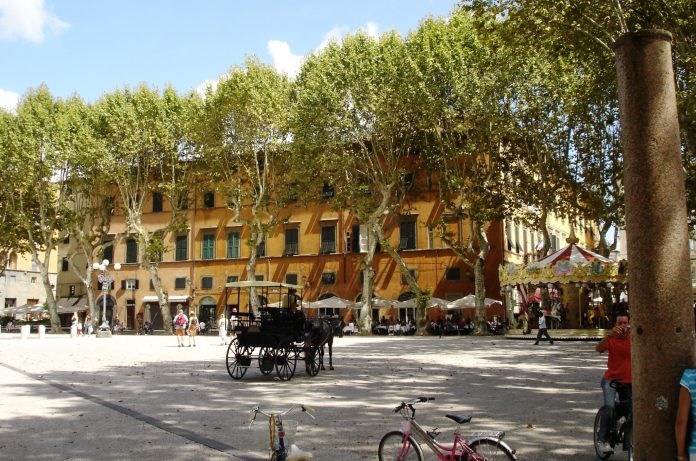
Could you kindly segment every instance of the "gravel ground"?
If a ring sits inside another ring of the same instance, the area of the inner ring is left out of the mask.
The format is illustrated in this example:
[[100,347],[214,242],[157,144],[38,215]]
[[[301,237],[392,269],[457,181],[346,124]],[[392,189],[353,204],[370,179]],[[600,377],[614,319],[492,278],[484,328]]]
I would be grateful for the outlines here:
[[242,380],[232,380],[224,367],[226,349],[215,336],[198,337],[198,347],[177,348],[174,336],[116,336],[110,339],[74,338],[64,335],[21,340],[17,334],[1,333],[0,338],[0,459],[202,460],[263,459],[260,443],[261,427],[251,430],[243,423],[250,408],[257,403],[266,408],[283,408],[292,402],[303,402],[316,408],[316,420],[300,415],[289,418],[298,420],[297,445],[314,454],[314,461],[375,460],[378,443],[384,432],[399,428],[400,418],[390,410],[402,400],[421,395],[435,397],[436,401],[418,406],[418,421],[426,427],[440,427],[444,436],[453,425],[444,413],[472,414],[471,430],[505,430],[505,441],[517,451],[519,460],[595,460],[592,442],[592,427],[595,413],[602,400],[599,382],[606,358],[596,353],[592,342],[559,342],[534,346],[529,342],[486,337],[337,337],[334,346],[334,371],[327,370],[312,378],[306,375],[300,363],[294,378],[286,382],[262,375],[255,362]]

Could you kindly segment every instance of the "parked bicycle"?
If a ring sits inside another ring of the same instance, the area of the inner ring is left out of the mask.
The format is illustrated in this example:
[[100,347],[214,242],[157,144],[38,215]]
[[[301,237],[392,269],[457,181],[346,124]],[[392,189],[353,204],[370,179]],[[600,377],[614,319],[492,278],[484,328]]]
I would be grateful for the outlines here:
[[594,427],[594,444],[596,453],[599,459],[606,460],[615,452],[613,451],[603,452],[599,438],[600,426],[602,418],[609,422],[609,428],[606,441],[612,449],[620,445],[627,453],[628,461],[633,461],[632,426],[632,388],[631,384],[622,383],[614,379],[610,384],[617,392],[616,403],[612,406],[604,405],[598,411],[595,418]]
[[302,451],[294,444],[287,445],[289,441],[283,425],[283,416],[296,411],[308,414],[311,418],[314,411],[311,407],[301,404],[297,404],[292,407],[283,411],[266,411],[261,409],[258,405],[252,408],[248,421],[250,428],[256,419],[257,414],[261,414],[268,417],[269,425],[269,461],[303,461],[311,459],[313,457],[312,453]]
[[461,425],[471,422],[472,416],[448,414],[444,415],[458,424],[457,428],[454,433],[454,438],[451,443],[438,441],[439,432],[437,428],[427,432],[415,419],[415,404],[435,400],[431,397],[419,397],[408,401],[403,401],[394,409],[394,413],[400,413],[403,419],[401,429],[389,432],[383,436],[379,444],[378,455],[379,461],[423,461],[424,457],[421,444],[422,441],[437,457],[441,461],[477,461],[516,460],[515,451],[501,440],[504,436],[504,431],[482,433],[472,433],[468,439],[463,438],[460,431]]

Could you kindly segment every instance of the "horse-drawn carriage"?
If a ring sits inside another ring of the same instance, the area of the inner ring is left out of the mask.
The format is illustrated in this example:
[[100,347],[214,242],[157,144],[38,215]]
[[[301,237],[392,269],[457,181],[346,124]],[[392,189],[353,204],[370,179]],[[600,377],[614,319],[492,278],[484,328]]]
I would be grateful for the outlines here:
[[[226,362],[228,372],[233,379],[241,379],[253,365],[257,364],[262,374],[269,375],[275,371],[279,379],[285,381],[294,377],[298,361],[304,362],[307,375],[316,376],[323,367],[324,346],[329,345],[329,363],[332,370],[331,358],[333,335],[331,325],[324,319],[307,319],[303,312],[301,298],[297,293],[302,287],[285,283],[260,281],[250,282],[227,282],[226,289],[237,289],[237,306],[241,305],[241,291],[247,291],[251,305],[255,293],[259,306],[255,311],[250,307],[247,312],[236,312],[233,328],[235,337],[227,349]],[[279,302],[268,304],[269,297],[279,297]]]

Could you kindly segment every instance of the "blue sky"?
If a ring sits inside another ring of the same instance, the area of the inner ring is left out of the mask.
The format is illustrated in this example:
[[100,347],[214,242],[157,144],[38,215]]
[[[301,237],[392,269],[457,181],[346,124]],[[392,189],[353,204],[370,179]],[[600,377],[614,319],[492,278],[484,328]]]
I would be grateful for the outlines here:
[[226,0],[0,0],[0,107],[12,110],[25,90],[46,83],[54,95],[65,98],[77,93],[88,101],[95,101],[103,94],[125,86],[134,86],[143,82],[160,89],[169,84],[182,94],[216,79],[233,65],[242,64],[246,55],[254,55],[292,76],[305,55],[330,40],[362,28],[373,34],[395,29],[404,34],[413,29],[428,15],[445,16],[455,7],[457,0],[285,0],[236,1]]

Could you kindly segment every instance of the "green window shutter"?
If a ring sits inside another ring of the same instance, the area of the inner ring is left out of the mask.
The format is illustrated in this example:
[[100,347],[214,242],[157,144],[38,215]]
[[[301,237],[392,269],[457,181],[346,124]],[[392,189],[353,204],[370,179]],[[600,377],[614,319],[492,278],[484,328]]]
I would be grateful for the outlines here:
[[138,252],[137,243],[135,239],[128,239],[126,245],[126,263],[137,263],[138,256]]
[[188,235],[181,235],[176,237],[176,246],[175,261],[184,261],[188,259]]
[[202,259],[214,259],[214,250],[215,238],[214,234],[207,234],[203,236],[202,247]]
[[227,247],[227,258],[240,258],[240,236],[238,232],[228,232]]

